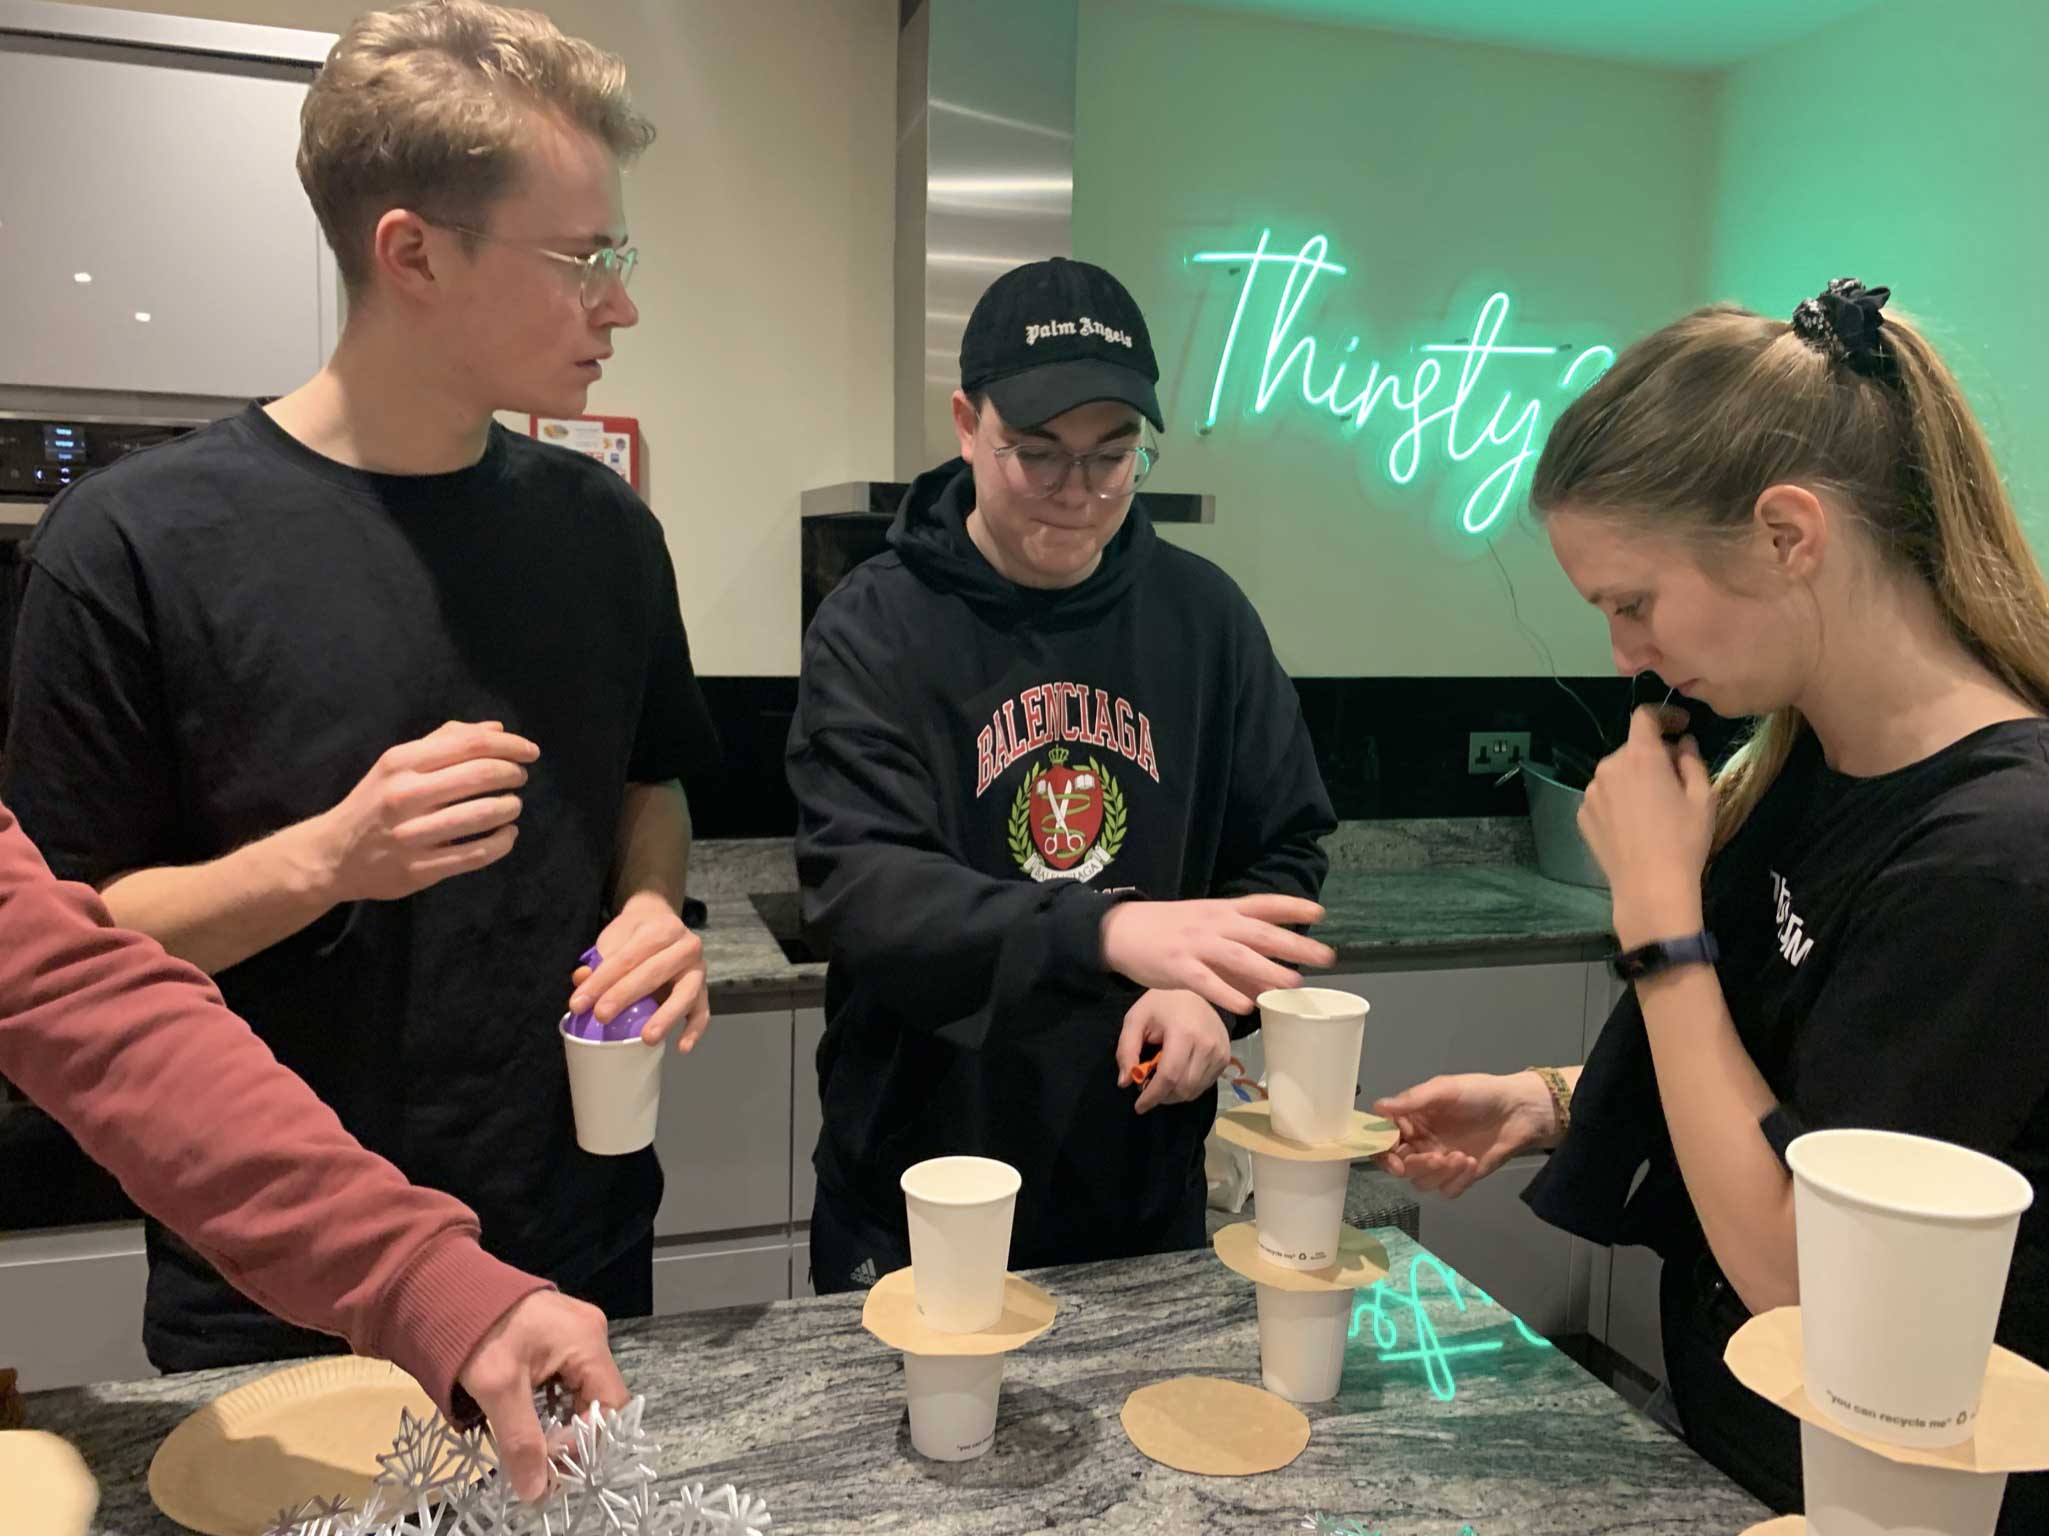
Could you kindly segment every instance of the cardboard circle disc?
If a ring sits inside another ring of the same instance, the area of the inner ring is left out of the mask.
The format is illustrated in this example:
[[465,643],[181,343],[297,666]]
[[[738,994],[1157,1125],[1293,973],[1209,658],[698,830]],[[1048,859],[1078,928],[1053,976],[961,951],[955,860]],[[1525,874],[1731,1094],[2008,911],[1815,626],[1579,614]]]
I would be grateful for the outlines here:
[[1351,1226],[1341,1226],[1337,1263],[1317,1270],[1296,1270],[1271,1263],[1258,1248],[1256,1222],[1245,1221],[1221,1229],[1213,1236],[1212,1243],[1221,1261],[1243,1277],[1284,1290],[1298,1292],[1324,1292],[1359,1289],[1387,1278],[1389,1260],[1384,1246],[1369,1234]]
[[1744,1386],[1799,1419],[1895,1463],[1942,1468],[1980,1474],[2049,1471],[2049,1371],[1997,1345],[1991,1354],[1974,1435],[1957,1445],[1924,1448],[1893,1445],[1846,1429],[1813,1403],[1805,1389],[1800,1308],[1782,1307],[1752,1318],[1732,1337],[1725,1352],[1725,1364]]
[[1215,1131],[1222,1139],[1245,1150],[1291,1160],[1304,1161],[1355,1160],[1379,1156],[1394,1147],[1399,1141],[1399,1130],[1390,1122],[1354,1109],[1346,1136],[1337,1141],[1311,1145],[1280,1137],[1272,1130],[1270,1104],[1262,1100],[1227,1111],[1215,1121]]
[[1120,1420],[1133,1445],[1154,1462],[1200,1476],[1248,1476],[1279,1470],[1294,1461],[1309,1442],[1309,1422],[1299,1409],[1261,1388],[1216,1378],[1183,1376],[1133,1391],[1123,1406]]
[[907,1266],[883,1277],[870,1290],[863,1310],[863,1326],[885,1344],[911,1354],[926,1356],[983,1356],[1010,1353],[1042,1335],[1053,1321],[1057,1305],[1047,1292],[1014,1274],[1006,1275],[1002,1314],[991,1328],[972,1333],[953,1333],[932,1328],[917,1310],[912,1269]]

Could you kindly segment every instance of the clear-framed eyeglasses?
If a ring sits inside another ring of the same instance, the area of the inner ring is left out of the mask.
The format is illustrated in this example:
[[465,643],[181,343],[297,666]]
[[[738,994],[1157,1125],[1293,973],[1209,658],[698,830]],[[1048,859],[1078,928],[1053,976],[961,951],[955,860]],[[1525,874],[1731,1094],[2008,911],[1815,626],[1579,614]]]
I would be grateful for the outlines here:
[[638,250],[633,247],[600,247],[584,256],[572,256],[535,243],[505,239],[467,225],[436,222],[437,227],[488,243],[528,252],[580,270],[580,300],[584,310],[594,310],[603,302],[612,284],[625,291],[638,264]]
[[1144,443],[1101,448],[1079,455],[1047,444],[1031,443],[996,447],[991,455],[1006,464],[1018,492],[1034,499],[1048,499],[1060,493],[1071,473],[1080,470],[1087,493],[1099,499],[1116,500],[1133,494],[1149,475],[1160,457],[1156,446]]

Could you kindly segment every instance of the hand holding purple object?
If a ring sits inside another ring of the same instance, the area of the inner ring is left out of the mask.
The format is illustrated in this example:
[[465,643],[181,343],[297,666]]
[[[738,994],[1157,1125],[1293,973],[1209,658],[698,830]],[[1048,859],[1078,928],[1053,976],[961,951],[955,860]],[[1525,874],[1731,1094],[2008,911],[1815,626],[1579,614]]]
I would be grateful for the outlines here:
[[[561,1028],[563,1033],[588,1041],[614,1043],[636,1039],[659,1006],[658,1000],[650,995],[628,1006],[608,1024],[600,1023],[590,1010],[563,1017]],[[603,963],[601,953],[593,946],[580,957],[580,964],[594,970]]]

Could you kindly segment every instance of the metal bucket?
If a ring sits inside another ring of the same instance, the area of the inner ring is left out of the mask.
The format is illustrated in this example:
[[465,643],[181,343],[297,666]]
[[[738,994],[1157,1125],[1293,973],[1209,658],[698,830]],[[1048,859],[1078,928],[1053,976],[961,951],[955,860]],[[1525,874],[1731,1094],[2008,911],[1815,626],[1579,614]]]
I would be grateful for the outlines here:
[[1538,872],[1548,878],[1578,886],[1607,889],[1609,883],[1578,829],[1577,819],[1585,793],[1558,780],[1552,767],[1526,762],[1519,767],[1528,796]]

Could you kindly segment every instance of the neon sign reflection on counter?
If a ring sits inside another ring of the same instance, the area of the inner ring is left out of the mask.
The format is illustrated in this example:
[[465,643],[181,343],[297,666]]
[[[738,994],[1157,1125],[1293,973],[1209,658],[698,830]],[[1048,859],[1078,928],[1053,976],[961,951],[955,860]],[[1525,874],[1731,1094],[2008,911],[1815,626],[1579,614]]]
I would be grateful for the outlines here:
[[[1408,423],[1385,453],[1385,469],[1395,484],[1409,486],[1425,466],[1425,437],[1442,422],[1442,451],[1458,465],[1493,450],[1479,467],[1490,468],[1460,509],[1460,526],[1470,534],[1483,534],[1501,517],[1522,470],[1538,453],[1543,401],[1532,396],[1518,405],[1515,390],[1503,390],[1484,426],[1462,435],[1485,406],[1475,400],[1483,373],[1493,359],[1546,359],[1558,391],[1585,389],[1616,356],[1605,343],[1576,349],[1553,345],[1513,345],[1500,340],[1513,310],[1509,294],[1497,290],[1482,303],[1469,337],[1458,341],[1427,343],[1411,349],[1422,358],[1407,375],[1369,358],[1362,385],[1345,394],[1347,371],[1355,372],[1360,337],[1354,334],[1336,354],[1336,366],[1325,383],[1315,383],[1319,346],[1311,335],[1293,336],[1296,321],[1320,276],[1346,276],[1346,266],[1329,260],[1329,237],[1313,234],[1293,255],[1268,250],[1272,230],[1262,230],[1252,250],[1195,252],[1191,263],[1244,268],[1244,280],[1218,362],[1201,433],[1214,429],[1254,289],[1266,296],[1273,286],[1265,277],[1271,267],[1283,269],[1250,412],[1262,416],[1297,368],[1302,402],[1360,431],[1384,401],[1395,418]],[[1441,357],[1458,357],[1458,371],[1450,399],[1434,405],[1446,376]]]
[[[1429,1315],[1418,1285],[1419,1270],[1433,1271],[1460,1312],[1467,1311],[1458,1276],[1433,1256],[1419,1253],[1412,1256],[1407,1289],[1394,1288],[1387,1280],[1377,1281],[1354,1307],[1348,1337],[1360,1336],[1363,1322],[1369,1318],[1381,1363],[1420,1362],[1433,1395],[1446,1403],[1456,1398],[1456,1384],[1451,1367],[1452,1357],[1499,1353],[1506,1342],[1499,1338],[1445,1345]],[[1396,1316],[1389,1313],[1389,1304],[1406,1307],[1413,1324],[1415,1348],[1399,1350],[1400,1333]],[[1508,1317],[1523,1340],[1536,1347],[1547,1349],[1554,1347],[1511,1313]],[[1471,1287],[1473,1298],[1487,1305],[1499,1305],[1478,1287]]]

